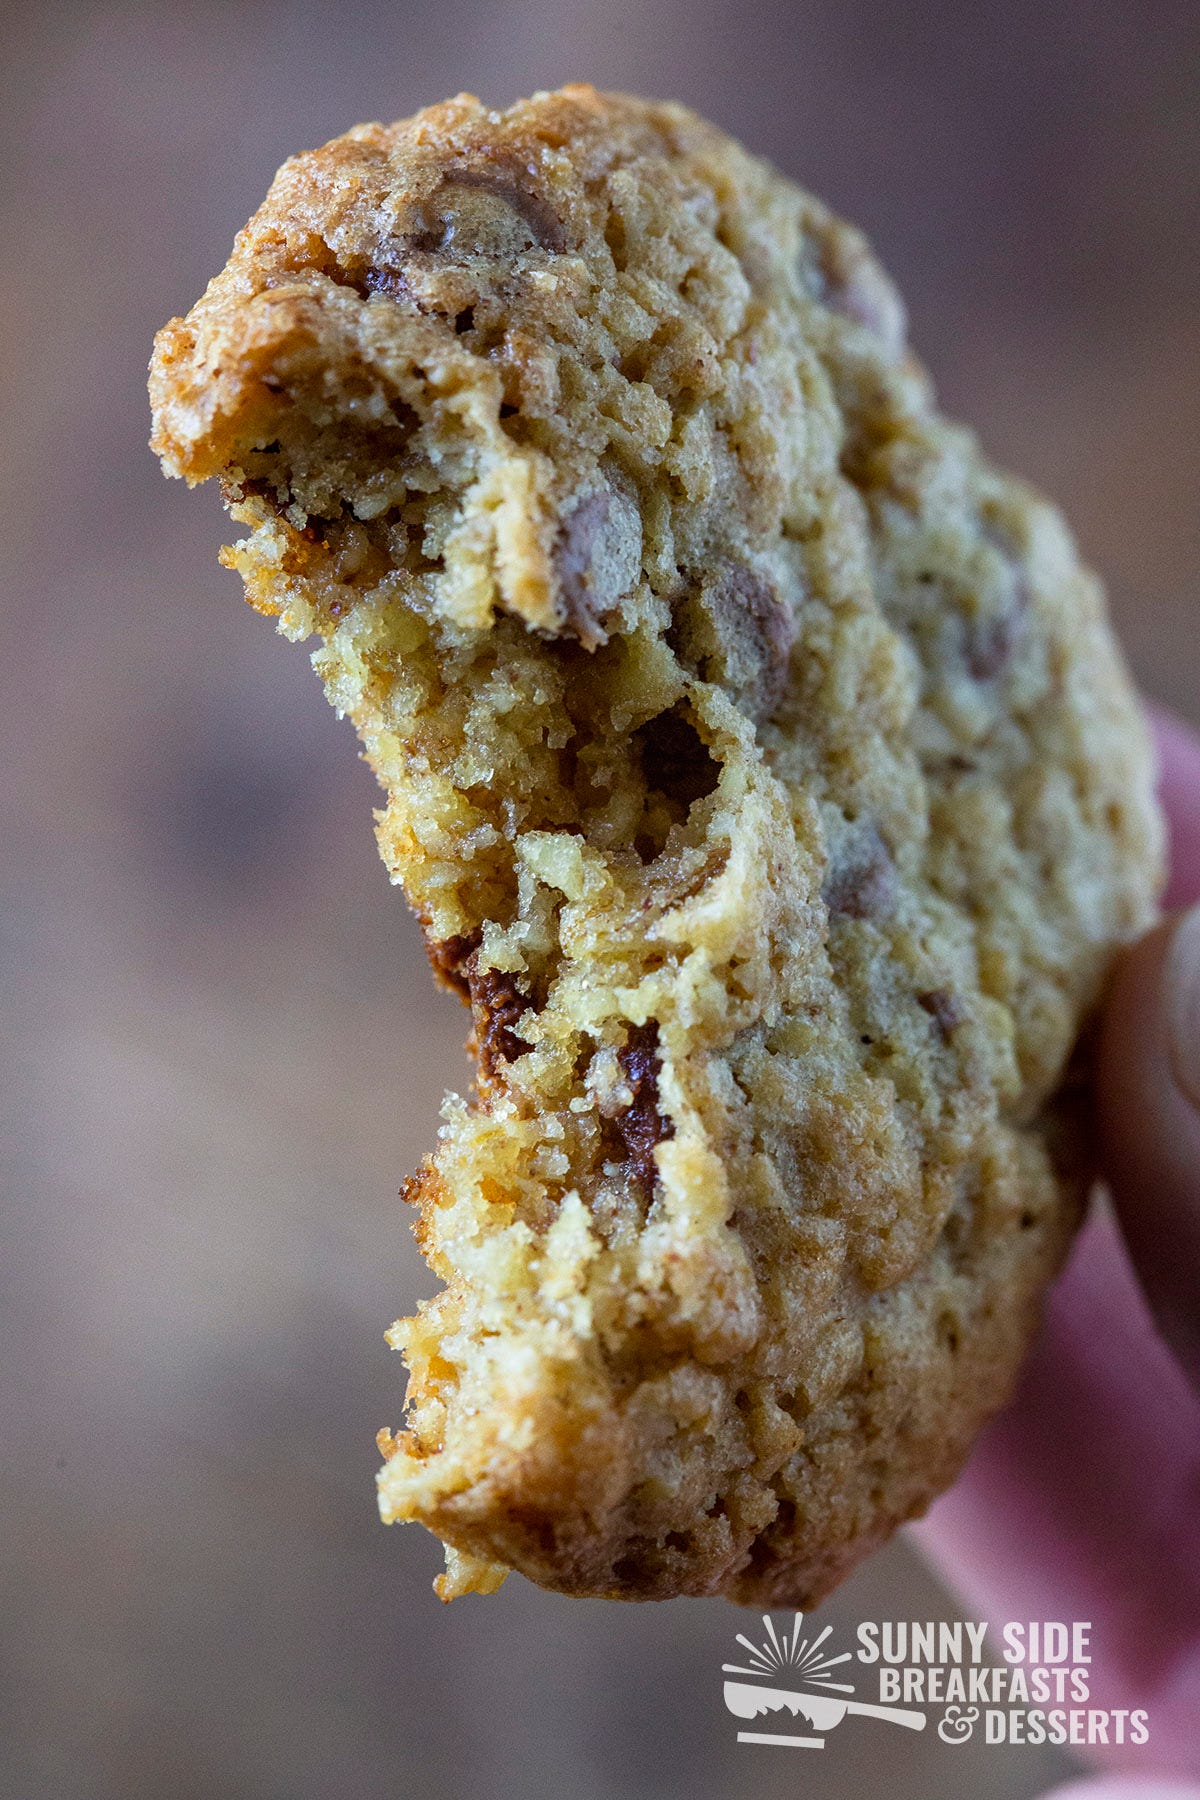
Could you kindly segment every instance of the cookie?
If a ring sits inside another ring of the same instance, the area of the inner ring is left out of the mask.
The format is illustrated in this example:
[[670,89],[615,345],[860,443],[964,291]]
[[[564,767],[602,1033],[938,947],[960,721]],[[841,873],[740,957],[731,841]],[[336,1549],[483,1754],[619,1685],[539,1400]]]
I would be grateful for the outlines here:
[[509,1568],[567,1594],[640,1598],[696,1593],[808,1607],[954,1478],[983,1419],[1008,1396],[1090,1178],[1077,1042],[1116,946],[1151,921],[1162,856],[1146,737],[1093,579],[1053,507],[985,461],[969,433],[944,419],[906,342],[903,304],[858,232],[686,109],[571,87],[494,113],[466,95],[392,126],[368,125],[288,162],[201,301],[159,334],[151,371],[155,447],[171,475],[218,480],[245,537],[223,556],[286,637],[319,640],[313,660],[334,706],[353,720],[386,795],[378,843],[423,926],[435,972],[471,1006],[477,1091],[447,1100],[437,1149],[407,1185],[422,1249],[444,1289],[388,1334],[410,1369],[405,1429],[381,1434],[383,1518],[422,1521],[449,1547],[443,1595],[493,1588]]

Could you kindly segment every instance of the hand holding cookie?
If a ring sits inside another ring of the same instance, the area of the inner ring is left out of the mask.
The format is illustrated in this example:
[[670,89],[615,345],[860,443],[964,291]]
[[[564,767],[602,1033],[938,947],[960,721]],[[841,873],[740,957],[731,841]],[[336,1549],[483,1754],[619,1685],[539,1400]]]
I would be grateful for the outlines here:
[[1170,916],[1120,960],[1102,1020],[1096,1113],[1115,1212],[1102,1211],[1085,1227],[1063,1280],[1049,1298],[1045,1325],[1015,1402],[985,1433],[958,1486],[937,1503],[915,1534],[956,1587],[995,1619],[1047,1616],[1093,1621],[1095,1704],[1147,1708],[1153,1722],[1150,1750],[1139,1765],[1200,1776],[1196,1722],[1200,1712],[1200,1387],[1197,1346],[1200,1323],[1200,1102],[1192,1076],[1200,1046],[1195,1000],[1200,971],[1200,741],[1176,721],[1162,716],[1155,721],[1171,845]]

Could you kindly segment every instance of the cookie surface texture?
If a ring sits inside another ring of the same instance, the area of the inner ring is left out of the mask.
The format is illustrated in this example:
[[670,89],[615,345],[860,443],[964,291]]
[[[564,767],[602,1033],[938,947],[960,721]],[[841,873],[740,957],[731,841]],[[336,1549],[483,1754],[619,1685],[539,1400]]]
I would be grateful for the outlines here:
[[1160,853],[1149,750],[1098,591],[1054,508],[983,460],[970,434],[942,418],[906,340],[901,301],[856,230],[687,110],[573,87],[493,113],[468,95],[290,159],[202,300],[159,334],[151,376],[157,453],[190,483],[216,476],[246,537],[223,555],[288,638],[320,640],[313,659],[336,709],[352,719],[387,798],[377,830],[383,858],[420,918],[435,969],[472,1007],[477,1092],[447,1099],[437,1150],[408,1184],[421,1248],[444,1288],[389,1334],[410,1368],[405,1429],[381,1434],[383,1518],[422,1521],[449,1549],[442,1595],[493,1588],[509,1568],[567,1594],[639,1598],[720,1592],[744,1603],[810,1605],[955,1477],[981,1421],[1006,1399],[1077,1220],[1089,1174],[1075,1047],[1115,948],[1153,917]]

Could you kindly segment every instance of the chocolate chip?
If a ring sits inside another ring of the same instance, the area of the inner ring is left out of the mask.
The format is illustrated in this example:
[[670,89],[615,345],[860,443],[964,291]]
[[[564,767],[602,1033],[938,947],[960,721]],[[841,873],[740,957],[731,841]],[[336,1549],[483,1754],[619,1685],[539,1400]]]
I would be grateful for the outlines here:
[[374,295],[381,295],[394,300],[411,298],[411,291],[403,273],[392,266],[370,267],[353,284],[364,298]]
[[795,625],[792,610],[769,579],[748,564],[735,564],[680,603],[670,637],[677,654],[704,679],[722,687],[760,723],[776,712],[787,686]]
[[1018,564],[1023,560],[1026,546],[1020,523],[984,506],[979,512],[979,527],[983,538],[996,549],[1009,564]]
[[947,1041],[954,1030],[963,1023],[967,1015],[959,998],[948,989],[938,988],[917,993],[916,998],[919,1004],[933,1019],[943,1039]]
[[830,913],[859,920],[875,919],[888,915],[894,908],[897,896],[897,879],[894,861],[887,846],[874,824],[852,828],[838,848],[821,890],[822,897]]
[[632,1094],[631,1103],[614,1122],[622,1144],[631,1178],[647,1196],[652,1190],[658,1174],[653,1152],[655,1145],[674,1136],[674,1125],[659,1109],[658,1079],[660,1066],[658,1023],[652,1021],[642,1026],[631,1026],[625,1044],[618,1052],[619,1066]]
[[480,970],[478,954],[482,935],[479,931],[434,941],[426,933],[426,948],[435,973],[444,984],[451,987],[472,1006],[474,1042],[482,1074],[494,1078],[500,1065],[513,1062],[530,1050],[531,1045],[517,1034],[515,1027],[531,1003],[511,972],[486,967]]
[[968,672],[977,681],[988,681],[999,675],[1010,661],[1024,631],[1028,602],[1027,592],[1019,587],[1010,606],[990,618],[963,621],[963,655]]
[[981,521],[982,535],[1002,557],[1007,567],[1007,591],[1001,594],[998,607],[989,616],[965,619],[962,624],[962,653],[968,672],[976,681],[988,681],[999,675],[1010,661],[1026,629],[1031,603],[1031,595],[1020,542],[1001,520],[986,515]]
[[[404,248],[410,252],[450,256],[477,255],[501,257],[532,247],[561,254],[568,246],[563,224],[551,205],[534,185],[535,177],[515,159],[481,154],[481,161],[459,164],[446,170],[431,193],[413,207],[403,237]],[[499,214],[470,200],[471,194],[481,194],[500,203],[503,211]]]
[[524,221],[535,244],[551,253],[562,253],[567,245],[562,222],[548,201],[529,184],[528,177],[519,172],[515,164],[499,164],[493,168],[465,166],[450,170],[443,179],[443,187],[456,187],[486,192],[499,200]]
[[581,498],[561,520],[553,551],[553,566],[565,612],[564,628],[590,649],[606,643],[607,636],[602,627],[593,589],[593,558],[598,539],[609,518],[611,502],[607,491],[599,488]]
[[563,612],[561,630],[576,637],[590,651],[608,642],[604,622],[620,599],[636,585],[641,569],[641,518],[636,504],[628,495],[612,484],[593,488],[574,502],[561,518],[552,553],[552,564]]
[[[293,503],[290,489],[266,478],[255,477],[236,484],[226,479],[221,482],[222,497],[227,505],[241,504],[249,497],[261,499],[296,534],[310,544],[327,544],[330,530],[338,520],[312,514],[308,515],[304,527],[298,529],[287,515],[287,509]],[[264,448],[263,454],[278,453],[279,444]],[[345,513],[345,503],[341,502],[341,514]]]
[[222,497],[227,505],[240,504],[250,497],[262,499],[278,516],[282,516],[285,508],[290,502],[290,493],[284,488],[284,496],[281,500],[277,484],[264,478],[249,478],[241,482],[235,482],[223,477],[221,484]]
[[465,1000],[470,1000],[469,963],[481,940],[481,933],[475,931],[469,934],[457,935],[444,940],[433,940],[425,933],[426,950],[435,973],[444,984],[452,988]]
[[749,685],[749,697],[755,716],[760,719],[768,717],[776,710],[787,686],[790,654],[795,636],[795,624],[791,609],[782,599],[774,585],[750,569],[741,569],[730,576],[724,586],[727,597],[742,604],[736,627],[756,676]]
[[862,326],[873,335],[890,359],[899,361],[905,350],[907,323],[903,302],[893,284],[866,247],[849,234],[838,232],[821,242],[818,252],[820,273],[823,278],[822,302],[832,310]]
[[515,1032],[515,1026],[529,1007],[528,997],[521,992],[513,973],[491,968],[477,969],[477,957],[472,957],[468,975],[477,1050],[481,1071],[488,1076],[495,1076],[499,1064],[511,1063],[529,1051],[532,1046]]

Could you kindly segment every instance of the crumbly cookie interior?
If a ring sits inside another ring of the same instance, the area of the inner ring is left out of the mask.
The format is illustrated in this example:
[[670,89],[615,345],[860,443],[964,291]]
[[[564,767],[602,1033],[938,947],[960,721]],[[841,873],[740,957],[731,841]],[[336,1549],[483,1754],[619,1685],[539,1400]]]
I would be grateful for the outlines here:
[[291,160],[203,301],[161,333],[152,374],[157,447],[171,472],[220,482],[245,536],[225,557],[288,637],[320,639],[313,661],[336,708],[354,721],[387,798],[377,824],[382,857],[421,918],[435,971],[471,1005],[478,1090],[448,1100],[437,1150],[406,1188],[442,1291],[389,1333],[411,1370],[405,1430],[381,1433],[383,1516],[421,1520],[448,1544],[444,1595],[492,1587],[509,1567],[566,1592],[641,1597],[687,1592],[808,1605],[953,1477],[980,1422],[1005,1396],[1078,1213],[1088,1163],[1067,1064],[1114,947],[1152,916],[1159,852],[1148,752],[1098,593],[1054,508],[985,463],[968,433],[943,421],[905,341],[903,307],[857,232],[685,110],[571,89],[492,114],[468,96]]

